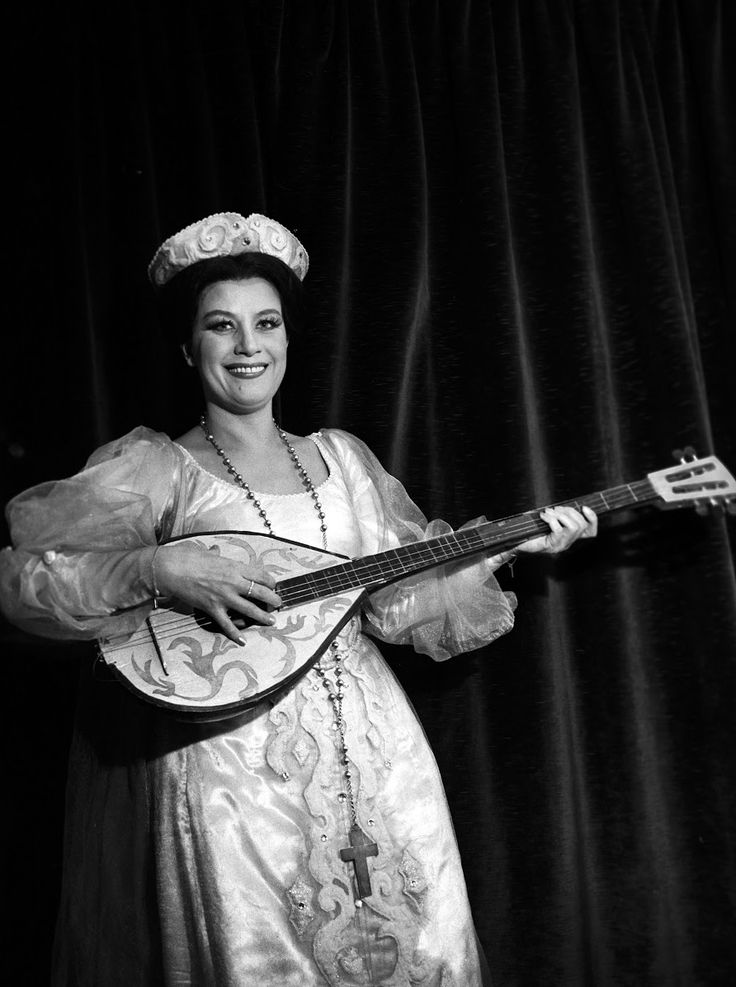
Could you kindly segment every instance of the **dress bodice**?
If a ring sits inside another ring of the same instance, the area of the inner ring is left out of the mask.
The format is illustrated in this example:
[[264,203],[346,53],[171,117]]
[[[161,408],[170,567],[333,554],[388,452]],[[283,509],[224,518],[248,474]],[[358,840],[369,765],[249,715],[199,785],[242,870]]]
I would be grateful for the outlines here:
[[[223,476],[218,476],[200,465],[188,451],[177,444],[185,459],[184,480],[187,502],[181,534],[230,529],[262,531],[264,527],[252,502],[241,488]],[[361,553],[361,539],[344,476],[339,465],[318,432],[308,437],[316,444],[328,470],[328,476],[316,489],[326,517],[327,551],[353,557]],[[307,490],[290,494],[276,494],[253,491],[271,522],[274,535],[322,548],[322,533],[314,501]]]

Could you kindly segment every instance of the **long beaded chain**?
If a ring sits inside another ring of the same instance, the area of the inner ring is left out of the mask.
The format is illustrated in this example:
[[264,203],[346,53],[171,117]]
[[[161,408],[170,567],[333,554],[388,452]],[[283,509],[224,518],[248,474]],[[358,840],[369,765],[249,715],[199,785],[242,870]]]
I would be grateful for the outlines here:
[[[345,737],[345,724],[342,705],[346,686],[338,642],[333,640],[332,645],[335,662],[334,669],[335,679],[331,681],[319,660],[313,669],[328,693],[327,697],[333,707],[334,723],[339,749],[339,758],[345,782],[345,792],[338,795],[339,802],[347,801],[350,817],[350,846],[342,851],[340,855],[343,860],[355,860],[356,855],[364,857],[377,854],[377,846],[362,833],[359,826],[353,780]],[[269,534],[273,534],[272,524],[263,507],[244,478],[235,468],[215,439],[209,427],[206,417],[201,415],[200,425],[208,442],[212,445],[227,471],[244,491],[252,503]],[[280,426],[274,420],[274,425],[304,485],[312,498],[319,521],[323,547],[327,549],[325,514],[316,489],[306,470],[301,463],[293,446]],[[371,894],[370,881],[366,874],[365,881],[358,879],[355,904],[359,909],[363,904],[362,898]],[[288,780],[288,773],[284,772],[284,780]]]
[[[356,908],[362,908],[364,899],[372,894],[370,876],[367,867],[367,858],[378,854],[378,845],[361,830],[358,818],[355,792],[345,736],[346,725],[343,712],[344,690],[348,685],[344,678],[343,657],[340,653],[340,643],[334,640],[331,645],[334,657],[334,682],[319,662],[314,669],[315,673],[328,693],[327,697],[333,706],[334,721],[333,728],[336,732],[339,749],[339,757],[345,782],[345,792],[338,793],[338,801],[344,804],[347,800],[350,820],[349,846],[340,850],[339,855],[343,861],[353,863],[355,870],[354,894]],[[369,818],[368,824],[373,826],[374,820]],[[390,762],[386,762],[386,766],[390,766]]]
[[[244,491],[254,507],[267,530],[269,535],[273,535],[273,529],[272,524],[263,507],[242,475],[236,470],[231,461],[216,441],[209,427],[206,416],[202,415],[199,423],[207,440],[221,459],[227,471]],[[274,421],[274,426],[281,440],[285,446],[303,484],[312,498],[315,510],[319,520],[320,530],[322,537],[323,548],[327,549],[325,514],[316,489],[312,480],[300,461],[294,448],[283,429]]]
[[345,740],[345,722],[343,716],[342,705],[346,684],[343,678],[342,657],[339,651],[339,642],[333,640],[332,645],[335,663],[334,668],[335,681],[333,682],[319,663],[315,666],[315,672],[324,687],[328,692],[327,698],[332,702],[334,717],[334,729],[338,735],[337,739],[340,747],[340,757],[343,767],[346,786],[346,793],[340,793],[338,798],[341,802],[348,801],[352,825],[358,822],[354,794],[352,786],[352,776],[349,766],[348,750]]

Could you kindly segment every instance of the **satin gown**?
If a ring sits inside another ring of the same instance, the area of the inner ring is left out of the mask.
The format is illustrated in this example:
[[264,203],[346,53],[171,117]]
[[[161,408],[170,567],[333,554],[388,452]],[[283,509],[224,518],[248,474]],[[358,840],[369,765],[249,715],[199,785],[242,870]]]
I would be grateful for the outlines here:
[[[438,660],[483,644],[511,628],[513,600],[498,589],[491,559],[475,560],[445,566],[373,594],[362,616],[353,618],[321,664],[328,676],[338,654],[343,664],[345,732],[358,824],[379,850],[368,862],[371,893],[358,905],[353,864],[342,859],[352,820],[332,705],[314,669],[283,694],[235,718],[209,725],[181,723],[135,699],[114,683],[85,676],[70,760],[64,876],[52,982],[67,985],[195,985],[223,987],[344,987],[348,985],[475,987],[481,983],[478,954],[461,865],[441,781],[433,756],[408,700],[368,634],[394,643],[407,643]],[[252,506],[239,487],[202,469],[186,451],[163,435],[139,429],[96,453],[82,474],[23,493],[9,508],[15,547],[0,554],[3,607],[10,619],[31,631],[61,637],[97,637],[138,627],[151,608],[151,559],[157,541],[182,534],[235,528],[261,531]],[[312,435],[330,473],[318,490],[327,518],[328,550],[351,556],[367,554],[448,530],[440,523],[428,524],[401,486],[355,438],[333,429]],[[309,494],[258,495],[277,535],[321,547],[320,525]]]

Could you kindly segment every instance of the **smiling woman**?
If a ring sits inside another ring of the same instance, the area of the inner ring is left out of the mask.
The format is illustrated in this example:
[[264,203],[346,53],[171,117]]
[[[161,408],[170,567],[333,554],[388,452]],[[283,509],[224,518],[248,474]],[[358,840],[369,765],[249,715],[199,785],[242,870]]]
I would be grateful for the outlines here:
[[287,339],[279,295],[270,283],[260,278],[236,281],[219,281],[202,291],[190,342],[185,348],[186,361],[198,371],[208,408],[223,408],[235,415],[254,413],[265,407],[269,407],[283,379],[286,368]]
[[[475,557],[402,580],[372,595],[348,614],[308,672],[281,691],[221,722],[179,722],[92,677],[85,681],[70,771],[65,875],[53,983],[293,987],[430,983],[479,987],[483,976],[459,858],[442,784],[426,738],[401,688],[369,637],[407,645],[438,660],[479,647],[511,629],[513,600],[501,592],[492,573],[507,556]],[[273,629],[275,610],[285,605],[277,589],[288,554],[308,546],[351,558],[391,550],[449,530],[439,522],[430,523],[359,439],[333,428],[304,437],[285,433],[273,420],[273,401],[286,371],[289,335],[300,323],[300,282],[309,266],[305,249],[288,230],[266,217],[220,214],[188,227],[161,246],[149,269],[188,361],[200,377],[206,413],[178,440],[141,428],[97,451],[81,474],[25,492],[8,507],[16,547],[0,556],[4,608],[10,619],[30,631],[55,637],[126,638],[148,621],[161,598],[179,612],[206,616],[209,653],[195,638],[158,645],[166,692],[166,659],[201,668],[227,655],[220,676],[236,664],[259,666],[241,637],[247,624]],[[558,507],[545,515],[550,534],[518,546],[517,552],[555,552],[596,531],[595,515]],[[267,545],[240,561],[190,535],[236,530],[245,546]],[[276,639],[286,667],[309,616],[296,608],[287,621],[293,633]]]

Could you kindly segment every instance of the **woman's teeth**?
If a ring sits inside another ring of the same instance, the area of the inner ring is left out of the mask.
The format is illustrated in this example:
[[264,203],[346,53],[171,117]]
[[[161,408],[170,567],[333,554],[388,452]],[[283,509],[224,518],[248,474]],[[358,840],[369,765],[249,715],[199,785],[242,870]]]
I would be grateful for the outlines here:
[[227,367],[228,372],[235,376],[248,377],[256,376],[265,370],[267,365],[265,364],[245,365]]

